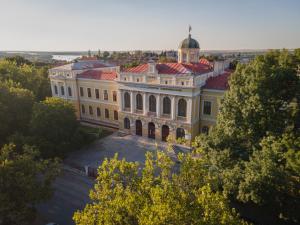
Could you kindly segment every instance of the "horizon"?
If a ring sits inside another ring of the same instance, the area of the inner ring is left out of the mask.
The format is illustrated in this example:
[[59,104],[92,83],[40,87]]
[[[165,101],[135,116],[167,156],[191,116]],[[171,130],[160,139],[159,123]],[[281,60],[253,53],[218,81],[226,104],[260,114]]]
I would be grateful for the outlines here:
[[[42,3],[36,0],[29,0],[24,3],[20,0],[14,0],[0,4],[3,11],[0,15],[0,24],[2,31],[0,46],[0,51],[52,52],[82,52],[90,50],[95,51],[138,51],[155,51],[176,50],[180,42],[188,36],[188,25],[192,26],[191,36],[200,43],[201,51],[248,51],[276,49],[294,49],[300,47],[300,30],[295,28],[300,26],[300,15],[297,11],[300,7],[300,2],[296,0],[285,1],[281,0],[274,2],[270,0],[245,2],[235,0],[210,2],[193,0],[187,1],[142,1],[130,0],[124,1],[118,0],[109,2],[92,0],[87,3],[79,0],[66,0],[62,1],[56,0]],[[18,17],[12,16],[12,10]]]

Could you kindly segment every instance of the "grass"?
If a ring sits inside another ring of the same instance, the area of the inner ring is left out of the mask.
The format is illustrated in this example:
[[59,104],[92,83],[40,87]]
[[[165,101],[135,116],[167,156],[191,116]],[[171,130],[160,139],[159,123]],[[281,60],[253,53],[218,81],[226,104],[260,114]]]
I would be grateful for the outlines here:
[[80,125],[82,130],[84,130],[87,134],[91,135],[96,139],[100,139],[110,135],[113,133],[111,130],[106,129],[102,127],[95,127],[83,125],[82,124]]

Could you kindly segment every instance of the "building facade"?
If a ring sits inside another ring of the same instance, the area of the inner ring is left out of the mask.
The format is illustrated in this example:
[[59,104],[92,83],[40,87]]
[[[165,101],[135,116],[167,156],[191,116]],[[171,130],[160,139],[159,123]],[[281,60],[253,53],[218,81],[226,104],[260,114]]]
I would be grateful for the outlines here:
[[151,62],[120,71],[120,67],[108,65],[99,61],[86,59],[66,65],[50,69],[49,74],[51,82],[52,95],[65,99],[73,103],[79,120],[116,128],[125,133],[147,137],[159,141],[166,141],[168,137],[185,140],[188,144],[201,132],[208,133],[210,128],[215,124],[221,100],[228,86],[228,78],[231,74],[227,69],[229,63],[224,61],[211,63],[204,59],[199,59],[200,49],[199,43],[190,35],[180,43],[178,50],[178,63],[159,63]]

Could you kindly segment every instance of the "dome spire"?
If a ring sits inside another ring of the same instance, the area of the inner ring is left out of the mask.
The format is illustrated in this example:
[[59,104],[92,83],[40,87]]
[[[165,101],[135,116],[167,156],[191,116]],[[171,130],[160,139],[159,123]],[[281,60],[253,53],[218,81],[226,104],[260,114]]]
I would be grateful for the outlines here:
[[191,38],[191,32],[192,28],[190,24],[189,26],[189,38]]

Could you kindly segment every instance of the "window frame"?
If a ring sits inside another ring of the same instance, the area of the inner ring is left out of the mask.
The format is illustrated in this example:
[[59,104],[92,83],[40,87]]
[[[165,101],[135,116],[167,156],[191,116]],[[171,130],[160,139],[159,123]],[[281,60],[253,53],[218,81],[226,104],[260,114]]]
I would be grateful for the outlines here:
[[[203,100],[203,104],[202,113],[203,115],[210,116],[212,115],[212,101],[207,100]],[[210,105],[210,112],[208,113],[205,112],[205,103],[209,103]]]
[[105,109],[105,118],[108,119],[109,119],[109,111],[106,107]]
[[87,88],[87,94],[88,98],[91,98],[92,97],[91,88]]
[[83,97],[84,97],[84,92],[83,87],[80,87],[80,96]]
[[95,97],[96,99],[100,99],[100,90],[99,89],[95,89]]

